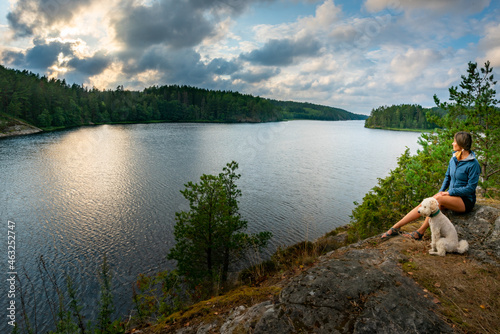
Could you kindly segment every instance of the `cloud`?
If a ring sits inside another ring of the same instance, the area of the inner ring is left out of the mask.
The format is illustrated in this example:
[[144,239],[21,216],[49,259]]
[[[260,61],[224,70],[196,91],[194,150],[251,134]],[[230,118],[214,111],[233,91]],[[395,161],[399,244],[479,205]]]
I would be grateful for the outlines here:
[[390,67],[392,72],[392,76],[395,82],[399,84],[404,84],[415,80],[423,75],[425,70],[429,68],[432,64],[440,61],[443,57],[436,51],[429,49],[416,50],[411,48],[405,54],[394,57],[390,63]]
[[[280,69],[268,70],[243,68],[237,59],[233,61],[220,58],[216,58],[207,63],[202,60],[200,54],[192,49],[184,49],[176,50],[163,46],[156,46],[149,49],[136,61],[131,61],[121,69],[128,78],[135,78],[138,74],[150,71],[155,71],[160,82],[172,84],[192,85],[202,87],[209,87],[212,89],[230,89],[234,90],[232,83],[242,88],[241,84],[248,83],[252,84],[264,81],[280,73]],[[141,82],[138,81],[134,84],[140,86]]]
[[[213,88],[230,85],[230,76],[240,72],[240,61],[224,58],[213,53],[212,45],[226,38],[232,38],[237,39],[238,37],[229,33],[229,28],[232,24],[232,19],[242,13],[253,3],[267,1],[263,0],[244,1],[240,0],[188,0],[184,1],[170,0],[160,0],[149,5],[134,3],[129,3],[122,7],[120,11],[113,15],[110,22],[115,32],[116,39],[121,45],[122,51],[116,53],[116,59],[123,64],[122,69],[123,73],[129,80],[140,73],[149,73],[153,70],[161,84],[187,84]],[[257,80],[255,76],[240,74],[239,80]],[[198,50],[211,50],[212,53],[203,58]],[[140,85],[141,79],[135,84]]]
[[195,8],[191,7],[189,2],[181,1],[163,1],[154,3],[150,7],[141,5],[125,8],[122,14],[113,20],[113,24],[116,31],[117,39],[125,44],[127,48],[134,48],[141,49],[158,44],[164,44],[175,48],[192,47],[198,44],[206,38],[213,34],[213,25],[206,17],[203,8]]
[[112,23],[116,32],[117,39],[129,48],[143,49],[153,45],[161,44],[177,49],[197,46],[204,40],[214,37],[218,32],[218,24],[225,21],[228,16],[236,16],[240,14],[251,4],[255,2],[263,2],[264,0],[245,1],[241,0],[189,0],[185,1],[171,0],[160,0],[149,6],[142,4],[130,4],[123,6],[119,13],[113,17]]
[[289,39],[285,39],[279,40],[273,39],[269,41],[260,49],[254,50],[248,53],[241,54],[240,58],[255,64],[270,66],[287,66],[293,64],[298,59],[309,56],[313,57],[318,55],[321,45],[318,41],[313,38],[304,38],[296,41]]
[[[210,71],[230,71],[231,65],[230,63],[223,64],[223,61],[216,61],[211,65],[206,65],[201,59],[200,54],[190,48],[180,49],[173,49],[162,45],[159,45],[148,48],[141,56],[136,59],[130,59],[127,61],[123,61],[122,72],[129,84],[138,74],[150,71],[156,71],[160,84],[182,84],[204,87],[213,84],[213,73]],[[139,81],[134,85],[140,85]],[[119,56],[120,59],[125,57]]]
[[[350,2],[346,0],[295,0],[288,2],[272,0],[111,0],[104,2],[96,0],[12,0],[7,27],[0,32],[0,58],[5,64],[18,68],[38,71],[71,82],[82,83],[102,89],[114,88],[119,85],[138,90],[153,85],[181,84],[210,89],[237,90],[243,93],[284,100],[297,100],[342,107],[348,110],[365,113],[379,105],[397,103],[418,103],[429,106],[435,93],[447,98],[447,88],[458,83],[468,61],[491,60],[493,66],[500,65],[500,29],[497,3],[484,0],[474,2],[463,0],[365,0],[361,2]],[[306,9],[312,15],[304,15],[302,10],[311,4],[315,6]],[[270,12],[283,5],[284,11]]]
[[306,34],[309,34],[319,29],[321,30],[326,29],[340,20],[342,15],[342,11],[340,7],[335,5],[334,1],[330,0],[326,0],[322,4],[318,6],[315,12],[315,16],[311,16],[302,18],[297,21],[297,24],[300,28],[299,32],[303,30],[307,31]]
[[23,37],[36,35],[38,30],[44,27],[50,26],[58,22],[69,22],[80,9],[89,5],[92,0],[18,0],[15,5],[12,11],[8,13],[7,18],[10,26],[14,32],[16,37]]
[[252,84],[259,83],[263,81],[265,81],[279,74],[280,74],[281,70],[278,68],[273,69],[275,70],[266,70],[246,71],[241,73],[237,73],[231,77],[235,80],[240,80],[244,82]]
[[72,54],[71,45],[67,43],[62,43],[58,41],[52,41],[48,43],[41,40],[34,40],[35,46],[23,52],[17,52],[11,51],[3,54],[3,60],[21,67],[39,70],[45,70],[58,62],[59,54]]
[[64,73],[66,79],[71,82],[84,82],[90,76],[96,75],[104,71],[112,62],[110,56],[106,55],[104,51],[99,51],[94,54],[83,57],[79,57],[77,48],[82,46],[80,41],[66,41],[59,39],[53,39],[48,41],[40,39],[34,39],[35,45],[23,52],[17,51],[4,51],[2,54],[2,61],[20,68],[34,70],[38,72],[42,72],[51,76],[58,76],[58,72]]
[[366,0],[365,6],[369,12],[378,12],[385,9],[396,10],[401,10],[406,12],[410,12],[416,10],[425,10],[441,14],[445,13],[466,14],[476,13],[480,12],[488,6],[491,0],[477,0],[473,1],[467,0]]
[[98,51],[93,56],[84,58],[73,57],[72,59],[67,62],[68,66],[78,72],[87,76],[91,76],[96,75],[102,72],[111,64],[111,59],[102,51]]
[[484,37],[479,41],[479,48],[483,51],[485,55],[481,61],[481,67],[488,59],[493,67],[500,66],[500,24],[494,24],[487,27],[485,33]]
[[240,69],[240,66],[234,62],[231,62],[221,58],[214,58],[207,66],[207,70],[212,73],[219,75],[230,75],[236,72]]
[[3,63],[13,65],[19,67],[23,67],[24,63],[24,60],[25,56],[23,52],[7,50],[5,50],[1,52],[1,58]]
[[310,36],[322,36],[326,34],[338,23],[339,23],[342,16],[342,11],[340,7],[336,6],[332,0],[326,0],[316,8],[315,15],[312,16],[300,17],[294,22],[287,22],[274,25],[264,24],[256,25],[253,29],[255,32],[255,38],[258,40],[283,39],[283,36],[293,36],[297,39],[310,38]]

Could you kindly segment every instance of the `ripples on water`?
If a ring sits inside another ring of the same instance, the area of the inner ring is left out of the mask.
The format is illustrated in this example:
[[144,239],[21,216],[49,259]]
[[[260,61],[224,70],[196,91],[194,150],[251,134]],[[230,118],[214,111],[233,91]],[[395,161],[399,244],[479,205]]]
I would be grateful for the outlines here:
[[35,285],[42,283],[37,267],[37,259],[43,255],[49,269],[54,271],[60,282],[68,272],[77,280],[81,297],[88,305],[95,301],[98,287],[95,277],[105,253],[113,271],[117,306],[122,315],[131,308],[131,286],[138,274],[173,268],[173,264],[164,259],[173,243],[174,212],[189,208],[180,191],[188,181],[197,182],[202,174],[218,174],[227,162],[238,161],[242,175],[238,185],[243,194],[240,205],[241,214],[249,223],[250,232],[269,230],[274,235],[269,252],[281,245],[289,245],[305,239],[313,240],[338,226],[348,223],[354,201],[360,201],[366,192],[376,185],[377,178],[386,176],[397,164],[397,159],[408,145],[415,154],[419,134],[365,129],[362,121],[342,122],[295,121],[291,122],[256,124],[183,124],[107,125],[0,140],[1,220],[5,226],[8,218],[16,222],[18,266],[23,266]]

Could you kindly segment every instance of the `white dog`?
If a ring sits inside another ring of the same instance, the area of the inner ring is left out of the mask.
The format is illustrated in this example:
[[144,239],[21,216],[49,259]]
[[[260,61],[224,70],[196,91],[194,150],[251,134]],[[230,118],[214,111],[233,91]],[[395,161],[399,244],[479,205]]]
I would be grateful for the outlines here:
[[431,248],[429,254],[434,255],[445,256],[445,252],[457,252],[461,254],[467,251],[469,246],[467,241],[465,240],[458,241],[458,236],[455,227],[450,221],[440,210],[438,201],[435,198],[431,197],[423,200],[418,211],[423,217],[430,217],[429,221],[432,235]]

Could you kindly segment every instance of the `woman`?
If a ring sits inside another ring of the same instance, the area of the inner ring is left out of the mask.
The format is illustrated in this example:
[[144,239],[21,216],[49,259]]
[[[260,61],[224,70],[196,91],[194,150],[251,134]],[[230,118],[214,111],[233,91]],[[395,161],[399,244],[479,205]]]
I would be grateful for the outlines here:
[[[454,153],[449,162],[448,168],[441,188],[439,192],[433,196],[438,200],[441,209],[445,208],[456,212],[465,213],[472,211],[476,201],[476,188],[478,184],[481,169],[473,151],[471,151],[472,138],[469,132],[457,132],[454,137],[453,146]],[[383,240],[400,234],[400,228],[421,216],[418,212],[419,205],[412,210],[402,219],[381,236]],[[411,233],[404,234],[405,237],[411,238],[420,241],[429,225],[429,217],[427,217],[421,227],[417,230]]]

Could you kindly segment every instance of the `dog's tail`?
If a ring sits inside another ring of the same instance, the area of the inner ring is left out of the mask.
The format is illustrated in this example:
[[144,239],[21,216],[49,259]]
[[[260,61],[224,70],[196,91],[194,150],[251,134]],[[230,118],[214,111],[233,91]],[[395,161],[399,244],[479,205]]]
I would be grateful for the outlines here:
[[468,250],[469,246],[468,242],[465,240],[461,240],[458,245],[457,252],[461,254],[465,253]]

